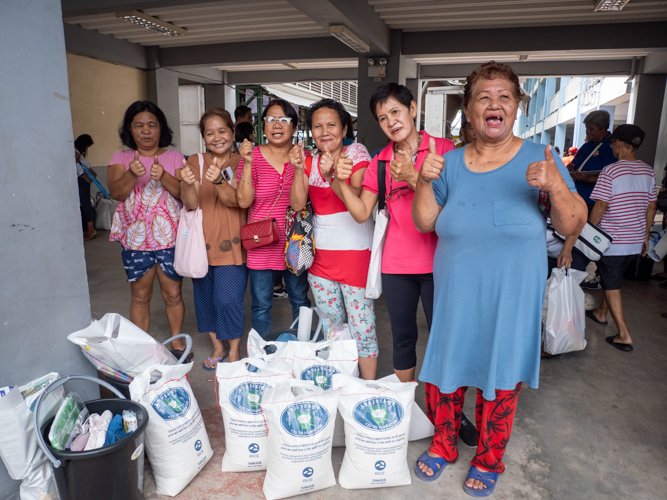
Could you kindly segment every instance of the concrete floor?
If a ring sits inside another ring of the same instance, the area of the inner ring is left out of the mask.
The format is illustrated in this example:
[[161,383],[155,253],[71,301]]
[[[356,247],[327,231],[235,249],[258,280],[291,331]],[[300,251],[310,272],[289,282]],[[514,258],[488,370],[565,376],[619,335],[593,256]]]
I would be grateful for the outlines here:
[[[587,346],[585,350],[544,361],[541,368],[540,390],[524,387],[519,400],[512,437],[505,456],[506,472],[500,476],[493,498],[528,499],[667,499],[667,319],[660,317],[667,309],[667,289],[658,287],[659,281],[636,282],[625,280],[622,287],[625,313],[635,344],[634,353],[623,353],[606,344],[604,338],[617,332],[612,320],[607,328],[587,320]],[[215,400],[214,373],[201,370],[201,364],[212,348],[208,336],[196,333],[191,280],[185,279],[183,286],[186,313],[183,331],[193,335],[195,360],[189,379],[201,407],[215,455],[177,499],[263,499],[262,488],[264,473],[223,473],[219,471],[225,445],[222,417]],[[96,320],[108,312],[117,312],[128,318],[130,293],[120,258],[120,244],[108,242],[108,232],[100,230],[96,239],[85,243],[92,313]],[[461,488],[475,450],[459,443],[460,460],[449,467],[436,482],[425,483],[413,476],[412,486],[373,490],[346,490],[338,486],[301,496],[305,500],[317,500],[438,498],[457,499],[469,498]],[[378,377],[392,373],[391,352],[391,332],[385,303],[382,297],[376,302],[377,328],[380,346]],[[162,341],[170,335],[157,280],[152,305],[150,334]],[[273,328],[287,327],[291,322],[291,309],[287,298],[273,301]],[[410,443],[408,457],[411,470],[416,459],[429,444],[429,439]],[[422,360],[428,337],[424,314],[419,312],[420,337],[417,356]],[[147,467],[145,497],[150,500],[164,498],[155,493],[155,482]],[[464,411],[474,420],[474,391],[471,387]],[[335,448],[333,452],[334,469],[337,475],[345,448]],[[251,328],[250,295],[246,292],[246,332]],[[424,409],[423,383],[417,390],[417,402]],[[587,302],[598,304],[602,292],[593,291]],[[663,269],[658,263],[653,270]]]

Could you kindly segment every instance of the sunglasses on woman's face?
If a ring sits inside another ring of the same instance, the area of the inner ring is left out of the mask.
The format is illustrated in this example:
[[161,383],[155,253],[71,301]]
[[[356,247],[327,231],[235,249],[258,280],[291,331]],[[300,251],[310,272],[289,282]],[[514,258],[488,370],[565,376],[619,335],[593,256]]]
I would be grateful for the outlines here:
[[278,123],[282,126],[286,126],[290,124],[292,120],[290,118],[286,117],[279,117],[277,118],[273,116],[268,116],[264,118],[264,120],[267,125],[274,126]]

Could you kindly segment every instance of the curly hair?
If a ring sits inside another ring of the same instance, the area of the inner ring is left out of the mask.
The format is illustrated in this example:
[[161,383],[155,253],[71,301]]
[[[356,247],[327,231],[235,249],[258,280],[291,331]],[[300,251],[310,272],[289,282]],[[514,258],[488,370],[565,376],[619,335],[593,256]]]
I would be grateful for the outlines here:
[[122,122],[119,128],[119,134],[122,144],[128,148],[135,150],[138,148],[131,132],[131,125],[134,118],[137,114],[144,112],[150,112],[157,118],[160,129],[160,134],[159,147],[162,148],[172,145],[173,130],[168,125],[165,115],[159,107],[150,101],[136,101],[127,108]]
[[349,114],[341,103],[333,99],[326,98],[312,104],[306,111],[306,124],[310,130],[312,127],[312,117],[316,111],[322,108],[327,108],[336,112],[339,118],[341,129],[348,125],[348,118]]
[[509,80],[512,84],[512,92],[518,104],[522,104],[526,97],[526,95],[521,87],[518,76],[508,64],[498,63],[492,60],[482,65],[468,76],[464,89],[463,108],[467,109],[469,103],[472,97],[473,90],[478,81],[483,80],[492,80],[496,78],[503,78]]

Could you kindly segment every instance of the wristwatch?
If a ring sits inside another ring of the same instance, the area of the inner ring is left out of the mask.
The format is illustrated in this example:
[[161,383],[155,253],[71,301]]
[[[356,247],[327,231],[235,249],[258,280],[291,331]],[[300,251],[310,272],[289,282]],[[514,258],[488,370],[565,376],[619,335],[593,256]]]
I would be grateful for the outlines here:
[[212,182],[212,184],[217,185],[218,185],[222,184],[225,180],[224,176],[222,175],[221,174],[221,178],[219,182]]

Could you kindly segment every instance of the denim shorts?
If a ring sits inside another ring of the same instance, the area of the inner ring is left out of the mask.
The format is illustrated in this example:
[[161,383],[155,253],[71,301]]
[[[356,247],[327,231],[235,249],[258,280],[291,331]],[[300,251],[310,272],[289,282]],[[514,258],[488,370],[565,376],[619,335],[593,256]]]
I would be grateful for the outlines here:
[[157,264],[159,264],[162,270],[168,278],[178,281],[182,281],[182,277],[176,273],[173,266],[174,260],[175,247],[153,251],[146,251],[130,250],[123,247],[121,254],[128,282],[134,282],[141,278]]

